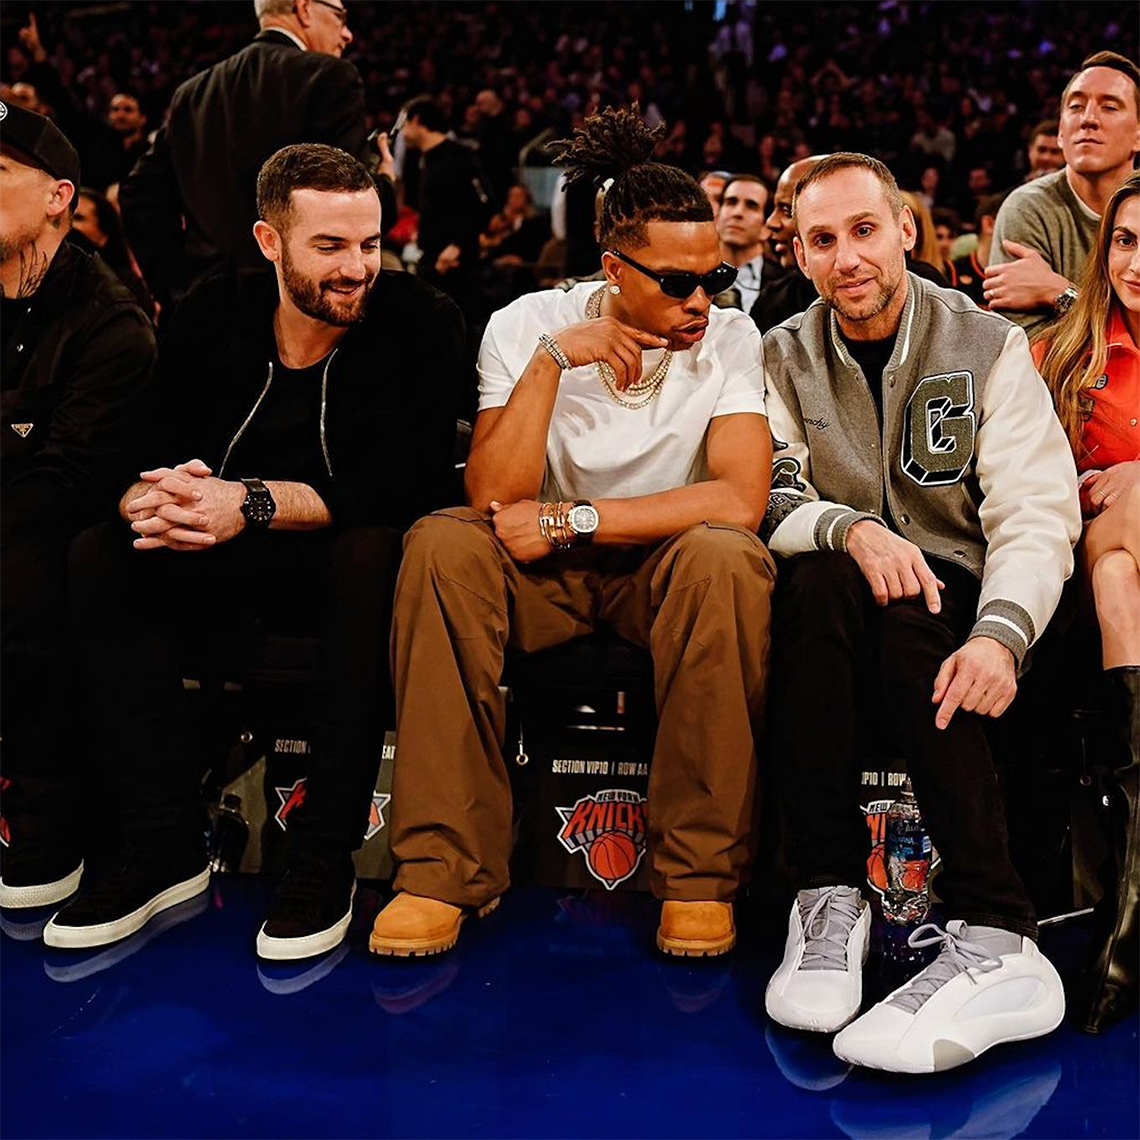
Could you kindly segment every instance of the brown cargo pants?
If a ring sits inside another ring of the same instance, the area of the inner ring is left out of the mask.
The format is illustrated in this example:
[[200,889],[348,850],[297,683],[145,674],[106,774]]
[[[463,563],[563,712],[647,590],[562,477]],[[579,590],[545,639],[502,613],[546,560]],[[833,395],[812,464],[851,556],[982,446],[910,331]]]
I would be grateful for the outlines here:
[[396,889],[462,906],[479,906],[503,893],[509,885],[512,809],[509,775],[502,756],[506,706],[499,687],[506,646],[534,652],[591,632],[598,620],[652,653],[659,723],[648,791],[647,820],[651,887],[659,899],[732,900],[752,855],[757,771],[752,734],[762,715],[767,677],[773,560],[757,535],[730,524],[699,524],[650,548],[589,547],[518,566],[497,538],[486,516],[470,508],[452,508],[423,518],[408,532],[396,593],[391,643],[398,740],[390,818]]

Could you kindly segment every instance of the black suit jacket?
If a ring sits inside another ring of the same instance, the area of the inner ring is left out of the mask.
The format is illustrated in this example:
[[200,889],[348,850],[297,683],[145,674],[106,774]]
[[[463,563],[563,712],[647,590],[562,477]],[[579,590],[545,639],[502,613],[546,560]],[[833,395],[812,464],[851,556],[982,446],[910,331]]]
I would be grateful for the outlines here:
[[[121,189],[120,199],[128,235],[153,292],[166,302],[182,293],[189,282],[223,265],[250,272],[266,266],[251,232],[256,219],[256,177],[265,160],[284,145],[317,141],[344,149],[369,164],[363,83],[355,65],[331,55],[303,50],[285,34],[269,28],[239,52],[188,79],[175,90],[166,123]],[[385,215],[394,222],[395,202],[391,181],[383,177],[378,184]]]

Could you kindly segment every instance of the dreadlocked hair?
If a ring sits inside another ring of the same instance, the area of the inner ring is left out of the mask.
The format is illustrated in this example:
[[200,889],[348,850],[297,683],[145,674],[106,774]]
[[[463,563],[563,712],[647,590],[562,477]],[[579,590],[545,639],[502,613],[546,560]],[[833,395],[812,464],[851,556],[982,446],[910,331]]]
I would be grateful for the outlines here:
[[693,177],[676,167],[651,160],[665,125],[651,128],[641,119],[637,102],[626,108],[607,108],[587,118],[571,137],[552,143],[556,164],[566,168],[566,186],[586,181],[605,191],[598,221],[598,237],[603,248],[622,246],[634,249],[648,244],[648,221],[713,221],[713,211],[707,195]]

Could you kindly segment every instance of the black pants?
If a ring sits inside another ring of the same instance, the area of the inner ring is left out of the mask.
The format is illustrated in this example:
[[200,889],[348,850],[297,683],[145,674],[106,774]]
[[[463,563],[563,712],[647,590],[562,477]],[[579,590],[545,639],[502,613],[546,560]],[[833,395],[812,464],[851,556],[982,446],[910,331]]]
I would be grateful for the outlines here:
[[70,665],[67,610],[67,559],[72,533],[49,531],[5,545],[0,560],[0,638],[2,642],[0,731],[3,737],[2,804],[4,815],[17,842],[47,831],[54,840],[82,846],[75,829],[96,812],[91,785],[78,786],[75,778],[87,749],[69,694],[73,689]]
[[[931,839],[943,858],[938,887],[949,917],[1036,936],[1033,907],[1009,857],[1004,810],[982,717],[958,710],[945,730],[935,728],[934,681],[943,661],[962,645],[974,622],[979,590],[978,581],[960,567],[939,562],[931,568],[946,583],[939,615],[931,614],[920,597],[878,607],[856,562],[847,553],[805,553],[781,563],[773,609],[773,662],[769,704],[773,766],[779,774],[790,859],[799,887],[863,883],[871,836],[859,808],[860,757],[857,746],[861,716],[887,717],[886,731],[901,746]],[[882,696],[877,707],[862,705],[869,678]]]
[[186,645],[197,641],[208,653],[210,634],[246,629],[257,618],[273,633],[307,628],[318,635],[320,646],[313,699],[313,750],[304,803],[290,821],[290,840],[351,851],[362,841],[380,758],[383,731],[392,724],[392,698],[387,652],[393,592],[401,554],[402,533],[384,526],[310,532],[248,532],[216,548],[198,552],[134,551],[126,524],[118,523],[89,529],[72,544],[69,575],[72,620],[78,655],[105,749],[122,792],[123,825],[128,832],[183,827],[196,815],[203,764],[190,747],[181,677]]

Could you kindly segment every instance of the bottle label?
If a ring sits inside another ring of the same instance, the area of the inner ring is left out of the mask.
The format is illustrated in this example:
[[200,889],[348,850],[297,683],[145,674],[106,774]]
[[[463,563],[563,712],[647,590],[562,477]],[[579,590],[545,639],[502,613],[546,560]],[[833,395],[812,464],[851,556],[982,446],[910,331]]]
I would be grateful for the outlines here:
[[931,850],[931,839],[922,827],[904,825],[889,829],[887,844],[887,868],[889,889],[897,891],[909,891],[916,892],[925,890],[930,868]]

